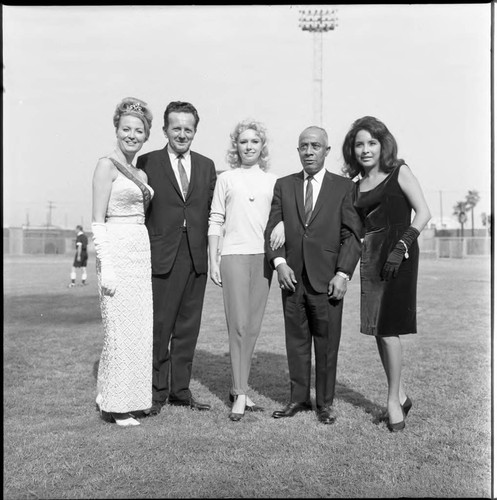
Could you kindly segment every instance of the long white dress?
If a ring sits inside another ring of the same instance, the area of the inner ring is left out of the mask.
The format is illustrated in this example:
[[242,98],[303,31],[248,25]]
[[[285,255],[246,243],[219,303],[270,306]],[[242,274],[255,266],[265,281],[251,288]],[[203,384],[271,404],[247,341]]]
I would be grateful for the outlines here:
[[[97,258],[97,268],[100,302],[104,331],[104,342],[99,364],[97,386],[98,396],[101,410],[108,412],[123,413],[146,409],[152,407],[152,378],[153,314],[150,246],[148,233],[144,223],[143,194],[138,186],[119,171],[113,183],[106,218],[107,233],[110,245],[113,266],[117,279],[116,291],[113,297],[101,294],[100,271],[100,263]],[[145,184],[152,196],[154,190]]]

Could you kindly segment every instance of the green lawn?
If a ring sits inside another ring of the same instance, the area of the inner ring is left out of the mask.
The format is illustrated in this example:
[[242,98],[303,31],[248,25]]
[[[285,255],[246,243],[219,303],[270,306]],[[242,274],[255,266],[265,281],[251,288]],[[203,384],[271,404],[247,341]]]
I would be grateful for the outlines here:
[[249,414],[238,424],[228,420],[229,359],[221,290],[208,283],[202,327],[194,363],[192,391],[199,400],[211,403],[211,412],[193,412],[186,408],[166,407],[159,416],[142,420],[142,426],[124,429],[102,421],[95,409],[96,370],[103,341],[93,259],[89,268],[89,286],[67,289],[72,256],[4,257],[4,497],[8,499],[49,498],[302,498],[491,497],[491,391],[490,261],[483,258],[459,260],[421,260],[418,290],[418,333],[405,340],[404,380],[413,404],[404,433],[391,434],[378,419],[386,401],[386,382],[373,339],[359,333],[359,298],[358,275],[352,280],[346,295],[336,397],[337,423],[329,427],[318,423],[314,413],[301,413],[290,419],[272,420],[271,412],[286,403],[289,394],[280,293],[273,282],[262,332],[256,348],[251,377],[254,400],[267,409],[265,413]]

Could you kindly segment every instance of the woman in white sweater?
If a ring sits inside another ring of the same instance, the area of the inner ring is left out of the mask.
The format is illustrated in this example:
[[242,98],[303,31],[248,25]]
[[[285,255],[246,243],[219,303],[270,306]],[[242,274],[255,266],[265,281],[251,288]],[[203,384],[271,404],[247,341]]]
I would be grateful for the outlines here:
[[[246,120],[239,123],[231,134],[231,146],[226,156],[231,169],[220,174],[217,181],[211,207],[208,236],[209,244],[210,276],[213,282],[222,288],[228,332],[232,375],[232,383],[229,396],[233,406],[229,418],[234,421],[240,421],[246,410],[263,411],[248,396],[248,381],[253,351],[260,332],[273,272],[265,258],[264,247],[264,233],[270,210],[276,176],[268,172],[268,152],[266,132],[262,124],[252,120]],[[271,236],[271,246],[277,248],[284,243],[284,230],[281,222]]]

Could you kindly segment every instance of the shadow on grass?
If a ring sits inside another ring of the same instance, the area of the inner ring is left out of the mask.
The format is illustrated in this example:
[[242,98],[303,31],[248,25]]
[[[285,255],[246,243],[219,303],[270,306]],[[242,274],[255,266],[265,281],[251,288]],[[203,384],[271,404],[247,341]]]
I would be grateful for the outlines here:
[[[260,395],[284,405],[288,402],[290,391],[286,356],[272,353],[259,351],[253,358],[250,376],[250,387]],[[204,386],[212,393],[228,405],[231,374],[230,367],[230,359],[228,354],[214,354],[208,351],[199,349],[195,354],[192,377]],[[343,401],[362,410],[372,416],[372,423],[377,424],[381,423],[381,418],[385,409],[368,399],[362,394],[337,381],[335,392],[335,399]],[[92,371],[94,379],[97,380],[99,360],[95,360]],[[310,384],[314,385],[314,373]]]
[[[287,360],[285,355],[271,353],[260,350],[253,358],[250,376],[250,385],[253,390],[265,397],[278,402],[283,405],[289,401],[290,389]],[[220,399],[227,402],[229,392],[231,375],[230,368],[230,360],[228,355],[217,355],[204,350],[197,350],[194,361],[193,370],[193,377],[205,386]],[[371,401],[362,394],[337,381],[335,392],[335,398],[361,409],[373,417],[372,423],[379,424],[384,408]],[[310,384],[314,385],[314,373]]]
[[[287,401],[289,388],[286,356],[259,351],[253,358],[250,376],[250,385],[253,390],[266,397],[283,403]],[[230,358],[228,354],[216,354],[203,350],[197,350],[195,356],[193,367],[193,375],[201,384],[205,386],[220,399],[227,402],[230,388],[231,378]]]
[[379,425],[382,421],[382,417],[386,409],[386,408],[374,403],[362,394],[340,383],[336,384],[335,398],[342,400],[349,404],[361,409],[372,416],[372,423]]
[[95,380],[96,381],[98,377],[99,361],[99,359],[98,359],[94,362],[93,367],[92,371],[93,375],[93,376]]

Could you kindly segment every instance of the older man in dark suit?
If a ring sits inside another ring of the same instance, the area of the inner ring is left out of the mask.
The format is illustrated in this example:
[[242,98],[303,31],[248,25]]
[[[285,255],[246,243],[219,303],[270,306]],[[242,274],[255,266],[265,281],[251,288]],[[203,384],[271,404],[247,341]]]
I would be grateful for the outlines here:
[[168,142],[164,149],[151,152],[138,158],[137,166],[145,171],[154,193],[146,218],[151,248],[154,324],[153,363],[153,399],[152,414],[157,414],[168,400],[170,405],[185,406],[198,410],[209,410],[210,406],[195,400],[189,388],[194,354],[199,332],[207,275],[207,240],[208,220],[213,192],[216,181],[216,170],[212,160],[190,150],[198,126],[199,116],[194,106],[186,102],[176,101],[169,104],[165,110],[163,130]]
[[[303,168],[302,172],[278,179],[275,186],[271,210],[266,231],[266,255],[275,267],[282,292],[285,326],[286,346],[291,387],[290,401],[284,408],[273,413],[274,418],[292,417],[298,412],[312,409],[310,398],[311,360],[311,350],[313,340],[315,355],[316,405],[318,420],[325,424],[334,423],[336,416],[332,408],[335,390],[337,357],[341,333],[343,299],[350,279],[360,256],[360,243],[361,223],[353,204],[354,184],[348,179],[326,171],[324,167],[325,159],[330,150],[326,130],[313,126],[305,129],[299,136],[298,151]],[[274,226],[282,219],[285,227],[285,246],[278,250],[271,250],[269,243],[269,237]]]

